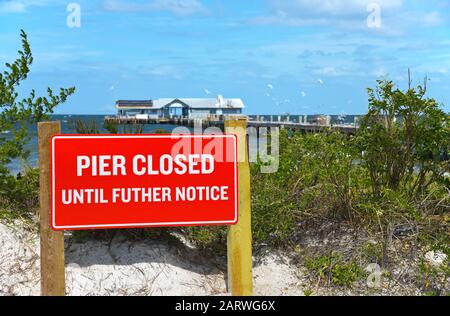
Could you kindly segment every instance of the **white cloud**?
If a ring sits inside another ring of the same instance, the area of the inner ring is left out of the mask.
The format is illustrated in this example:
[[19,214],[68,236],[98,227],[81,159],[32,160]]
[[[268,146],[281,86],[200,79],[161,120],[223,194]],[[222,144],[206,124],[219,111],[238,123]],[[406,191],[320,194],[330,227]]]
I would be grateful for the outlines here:
[[423,20],[423,24],[426,26],[432,27],[441,25],[442,23],[443,25],[444,20],[439,12],[435,11],[428,13],[424,16]]
[[331,76],[336,76],[338,73],[335,68],[336,67],[332,67],[328,66],[329,67],[326,67],[313,71],[313,73],[322,75]]
[[[310,67],[312,71],[312,74],[320,76],[331,77],[346,76],[352,74],[352,72],[347,69],[348,66],[343,64],[345,63],[341,59],[340,64],[341,66],[337,67],[337,68],[333,66],[317,67]],[[337,58],[332,61],[337,62]]]
[[0,13],[17,13],[24,12],[25,10],[25,5],[21,2],[23,1],[8,1],[4,2],[1,2],[0,5]]
[[348,0],[344,1],[340,0],[269,0],[270,5],[277,11],[289,12],[290,14],[298,16],[328,16],[326,17],[335,16],[366,15],[367,11],[367,6],[371,3],[375,2],[380,6],[383,11],[395,10],[401,8],[403,4],[403,0]]
[[139,12],[166,11],[170,12],[175,15],[180,16],[186,16],[195,14],[200,13],[204,13],[208,11],[199,0],[157,0],[141,1],[119,0],[105,0],[103,5],[106,10],[120,12]]
[[377,69],[373,72],[373,76],[374,75],[378,78],[382,77],[386,77],[388,74],[384,67],[381,67]]
[[27,9],[32,6],[43,6],[49,4],[49,0],[1,0],[0,3],[0,14],[3,13],[21,13],[26,12]]
[[[397,37],[412,33],[421,28],[427,28],[440,27],[446,24],[450,17],[448,7],[443,7],[441,0],[433,0],[426,4],[413,4],[409,1],[401,0],[288,0],[266,0],[269,10],[267,14],[250,18],[247,22],[254,25],[278,25],[292,27],[317,26],[334,31],[345,31],[345,32],[369,34],[374,36]],[[381,28],[370,28],[367,23],[369,17],[374,14],[367,9],[370,3],[377,3],[380,7]]]
[[271,25],[276,24],[296,27],[308,25],[330,25],[347,29],[353,29],[368,30],[366,22],[369,12],[367,10],[369,4],[375,2],[380,5],[383,18],[393,13],[397,13],[403,6],[404,0],[348,0],[344,1],[340,0],[267,0],[272,11],[269,15],[257,17],[250,20],[250,23],[260,25]]
[[183,71],[178,67],[174,65],[159,65],[155,66],[141,67],[140,72],[142,75],[149,76],[149,75],[155,77],[164,78],[169,79],[180,80],[184,77],[182,75]]

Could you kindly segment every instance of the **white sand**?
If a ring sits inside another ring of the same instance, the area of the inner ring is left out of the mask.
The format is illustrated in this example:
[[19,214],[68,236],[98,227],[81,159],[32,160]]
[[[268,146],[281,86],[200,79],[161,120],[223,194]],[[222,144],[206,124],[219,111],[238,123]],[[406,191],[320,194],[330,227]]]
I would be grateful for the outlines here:
[[[185,295],[189,296],[218,295],[227,295],[225,274],[217,266],[217,261],[203,259],[196,250],[187,246],[180,250],[180,247],[170,246],[166,242],[150,241],[131,242],[119,236],[110,242],[98,241],[89,241],[85,243],[73,243],[70,238],[66,238],[66,287],[68,295]],[[0,223],[0,295],[40,295],[39,248],[38,233],[19,228],[24,224],[19,222],[12,226]],[[272,255],[266,257],[254,269],[254,291],[256,295],[302,295],[300,280],[297,269],[292,267],[283,255]]]

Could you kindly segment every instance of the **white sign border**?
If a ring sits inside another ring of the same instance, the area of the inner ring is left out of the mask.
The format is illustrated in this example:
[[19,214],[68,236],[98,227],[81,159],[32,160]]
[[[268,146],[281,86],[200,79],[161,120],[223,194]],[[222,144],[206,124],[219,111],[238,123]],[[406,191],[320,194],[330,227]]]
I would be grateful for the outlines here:
[[[52,137],[52,166],[52,207],[51,211],[52,219],[52,228],[57,230],[109,229],[133,228],[160,227],[186,226],[205,225],[232,225],[237,223],[238,219],[238,191],[239,189],[237,179],[238,160],[237,153],[238,149],[237,136],[229,134],[223,135],[216,135],[212,134],[210,135],[138,135],[134,136],[130,135],[123,135],[111,136],[103,135],[99,136],[75,135],[59,135]],[[171,139],[194,138],[205,138],[209,139],[214,138],[232,138],[234,142],[235,153],[234,166],[235,207],[234,218],[232,221],[215,221],[193,222],[178,222],[156,223],[115,224],[84,225],[68,226],[56,226],[55,205],[55,140],[62,139],[143,139],[156,139],[167,138]]]

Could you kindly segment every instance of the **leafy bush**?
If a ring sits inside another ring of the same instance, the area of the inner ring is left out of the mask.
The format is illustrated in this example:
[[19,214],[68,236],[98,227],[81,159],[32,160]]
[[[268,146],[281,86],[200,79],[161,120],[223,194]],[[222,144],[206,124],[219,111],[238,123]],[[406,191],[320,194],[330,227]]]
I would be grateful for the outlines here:
[[411,197],[418,197],[430,187],[433,183],[445,181],[444,174],[450,171],[450,161],[442,159],[450,150],[450,116],[445,113],[434,99],[426,98],[426,84],[413,88],[409,87],[406,93],[397,88],[392,81],[380,80],[376,89],[368,89],[369,95],[369,113],[361,120],[361,127],[358,133],[357,143],[359,151],[364,153],[362,163],[369,173],[371,179],[370,183],[374,195],[381,196],[382,190],[386,188],[396,191],[400,189],[405,189]]
[[[380,117],[371,112],[364,118],[362,130],[354,138],[331,130],[315,134],[306,134],[283,130],[280,134],[280,162],[278,172],[271,174],[259,173],[263,162],[259,162],[251,166],[252,220],[253,238],[255,246],[264,245],[277,246],[289,244],[297,233],[297,227],[302,219],[313,217],[320,219],[324,217],[365,223],[370,229],[379,230],[385,238],[383,253],[383,264],[386,259],[389,238],[397,224],[412,222],[429,222],[430,216],[436,215],[445,217],[450,207],[449,187],[444,180],[443,173],[447,170],[448,161],[443,161],[434,156],[418,155],[414,149],[411,155],[412,162],[406,164],[416,166],[410,175],[409,167],[402,169],[404,173],[399,183],[394,185],[396,177],[389,170],[403,163],[396,162],[402,159],[397,147],[391,144],[397,142],[401,149],[404,137],[397,134],[404,130],[405,120],[397,120],[396,135],[387,144],[383,145],[387,133],[381,125],[375,124],[376,133],[372,128],[370,117]],[[437,120],[441,122],[437,133],[447,133],[449,123],[433,101],[426,99],[427,109],[421,116],[414,117],[422,123],[421,131]],[[202,228],[189,230],[190,236],[202,246],[211,247],[224,241],[225,230]],[[428,140],[432,141],[432,145],[426,145],[434,152],[439,150],[445,153],[448,140],[443,137],[429,135]],[[425,148],[421,140],[415,140],[411,148]],[[424,182],[419,191],[414,183],[420,183],[425,170],[427,170]],[[442,218],[437,225],[446,225]],[[381,88],[386,83],[380,82]],[[414,106],[410,103],[406,108]],[[417,164],[425,168],[417,168]]]
[[[348,136],[331,130],[315,134],[306,134],[283,130],[280,134],[280,160],[278,172],[271,174],[264,174],[260,172],[263,161],[251,165],[252,225],[254,246],[287,246],[300,233],[297,228],[301,221],[307,218],[323,219],[330,218],[355,222],[382,233],[383,242],[377,245],[377,249],[367,249],[383,267],[388,261],[388,246],[397,226],[404,223],[425,229],[429,239],[439,231],[448,229],[445,219],[450,208],[449,180],[443,174],[449,171],[448,161],[441,159],[449,151],[449,119],[434,100],[424,97],[426,89],[420,87],[403,92],[398,89],[389,81],[379,81],[376,90],[369,89],[369,114],[363,118],[361,130],[354,136]],[[183,229],[187,237],[200,247],[224,251],[226,244],[226,228],[204,227]],[[347,286],[361,273],[356,265],[336,262],[329,272],[332,283]]]
[[397,224],[407,222],[429,222],[431,216],[439,216],[435,230],[440,225],[446,226],[445,219],[450,209],[450,193],[449,178],[444,175],[450,171],[450,161],[444,159],[450,148],[450,119],[433,99],[425,98],[426,89],[421,86],[402,92],[389,81],[379,81],[376,90],[369,89],[369,113],[362,119],[362,126],[355,137],[350,137],[331,131],[314,134],[305,134],[282,131],[280,143],[280,168],[276,174],[259,174],[257,165],[252,170],[252,205],[254,236],[256,240],[277,244],[283,244],[292,237],[299,220],[308,217],[329,217],[366,223],[371,229],[379,229],[388,240]]
[[22,50],[19,50],[19,58],[12,63],[5,63],[6,69],[0,75],[0,132],[11,132],[13,138],[0,138],[0,163],[3,167],[13,159],[20,158],[27,159],[29,152],[23,149],[30,139],[28,132],[28,126],[48,118],[49,114],[53,113],[56,106],[65,102],[69,96],[75,92],[75,88],[61,88],[59,94],[55,95],[52,90],[48,88],[46,97],[37,97],[33,89],[29,96],[19,99],[19,93],[17,89],[20,85],[22,81],[26,80],[29,74],[33,59],[26,33],[22,29],[21,33],[22,43]]
[[338,286],[351,287],[353,283],[363,278],[365,274],[362,268],[356,263],[352,261],[345,262],[340,254],[332,252],[331,254],[305,259],[305,266],[313,275],[315,277],[319,278],[319,281],[325,281],[328,283],[332,283]]
[[15,177],[11,175],[3,175],[1,178],[3,182],[2,185],[2,190],[0,193],[1,198],[1,203],[3,210],[0,215],[0,217],[4,217],[11,218],[19,216],[22,217],[27,218],[38,210],[39,206],[39,169],[26,167],[23,173],[20,173]]
[[151,133],[155,134],[163,135],[166,134],[171,134],[171,131],[161,128],[159,128],[157,129]]
[[438,266],[434,266],[422,259],[419,263],[419,269],[418,284],[422,289],[426,295],[433,296],[446,296],[450,295],[448,287],[448,283],[450,278],[450,267],[448,258],[442,265]]
[[[256,247],[263,245],[276,246],[286,245],[292,239],[296,232],[296,227],[302,218],[313,216],[331,216],[341,218],[351,218],[355,189],[359,184],[361,176],[358,166],[354,166],[352,148],[346,136],[339,133],[330,131],[326,133],[312,134],[291,133],[283,129],[280,134],[280,166],[278,172],[271,174],[264,174],[260,172],[261,162],[251,165],[252,220],[253,242]],[[225,242],[226,230],[214,228],[189,229],[189,236],[201,246],[209,248]]]
[[100,134],[100,129],[97,124],[96,120],[85,121],[78,119],[78,120],[69,122],[69,126],[72,130],[76,131],[77,134],[84,134],[89,135]]
[[2,135],[8,135],[0,137],[0,201],[2,209],[11,208],[12,203],[16,212],[20,208],[22,213],[28,212],[22,208],[32,207],[35,203],[35,195],[38,172],[31,170],[26,170],[23,176],[16,177],[12,176],[7,166],[11,162],[18,159],[26,161],[29,156],[29,151],[24,147],[30,141],[29,127],[48,118],[59,104],[66,102],[67,98],[75,92],[75,88],[61,88],[58,94],[54,94],[50,88],[47,89],[47,97],[37,97],[35,90],[31,91],[29,96],[20,98],[18,88],[23,81],[27,79],[33,60],[32,54],[26,33],[22,30],[20,35],[22,39],[22,49],[18,51],[19,57],[12,63],[5,64],[6,71],[0,72],[0,131]]
[[[92,135],[99,134],[103,133],[102,129],[95,120],[91,120],[87,121],[83,120],[78,120],[74,121],[70,121],[69,125],[71,129],[75,131],[79,134]],[[141,125],[120,125],[115,123],[109,122],[105,122],[103,125],[103,129],[107,131],[108,133],[113,134],[143,134],[144,127]]]
[[227,245],[226,243],[227,233],[227,227],[188,227],[181,230],[184,235],[192,242],[198,247],[205,250],[213,250],[217,253],[225,254]]

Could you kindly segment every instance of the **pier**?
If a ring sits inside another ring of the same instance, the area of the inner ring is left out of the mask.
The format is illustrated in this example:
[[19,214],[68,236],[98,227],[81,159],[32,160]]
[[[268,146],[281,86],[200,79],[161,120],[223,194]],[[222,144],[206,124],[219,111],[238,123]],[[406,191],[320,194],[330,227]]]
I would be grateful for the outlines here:
[[[358,128],[358,122],[356,118],[354,124],[331,124],[331,116],[324,116],[316,118],[314,122],[309,122],[307,116],[297,116],[248,116],[248,127],[263,128],[273,128],[288,129],[308,133],[315,133],[330,129],[337,130],[343,133],[351,135],[355,134]],[[144,118],[121,116],[107,116],[104,123],[115,124],[139,124],[143,125],[150,124],[173,125],[183,126],[192,128],[200,125],[204,128],[213,127],[224,128],[225,116],[210,116],[204,119],[186,118]]]

